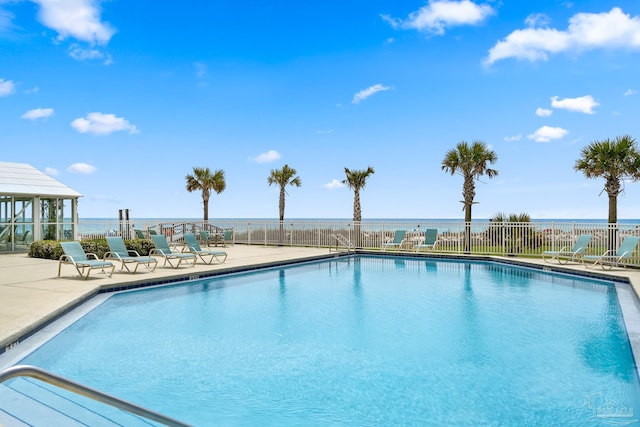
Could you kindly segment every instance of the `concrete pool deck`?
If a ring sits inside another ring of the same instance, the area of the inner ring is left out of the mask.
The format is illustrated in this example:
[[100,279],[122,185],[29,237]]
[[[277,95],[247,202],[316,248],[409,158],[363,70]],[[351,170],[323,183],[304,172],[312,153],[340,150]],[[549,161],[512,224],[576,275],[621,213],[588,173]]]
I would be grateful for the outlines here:
[[[177,269],[162,265],[163,261],[160,257],[157,269],[151,273],[141,265],[136,274],[120,271],[118,264],[112,277],[108,278],[99,270],[92,271],[88,280],[81,280],[72,266],[63,264],[61,277],[57,277],[58,261],[32,258],[25,253],[0,255],[0,354],[10,350],[33,331],[38,330],[68,311],[90,299],[102,290],[141,286],[149,282],[157,284],[196,278],[216,274],[265,267],[297,261],[305,261],[335,256],[337,252],[331,252],[326,248],[314,248],[237,245],[218,249],[228,252],[226,263],[206,265],[197,262],[195,267],[181,266]],[[554,271],[577,273],[628,279],[636,294],[640,295],[640,270],[618,268],[605,272],[600,268],[586,269],[582,264],[570,263],[565,265],[549,264],[537,259],[486,257],[472,256],[473,259],[491,259],[552,269]],[[639,337],[630,336],[630,340],[638,342]],[[402,254],[415,255],[415,251]],[[640,319],[640,310],[636,318]]]

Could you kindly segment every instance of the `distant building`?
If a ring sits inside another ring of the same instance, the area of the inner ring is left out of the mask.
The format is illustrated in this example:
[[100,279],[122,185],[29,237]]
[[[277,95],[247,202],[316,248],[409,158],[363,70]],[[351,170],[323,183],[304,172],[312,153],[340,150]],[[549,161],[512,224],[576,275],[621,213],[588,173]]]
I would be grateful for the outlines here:
[[0,162],[0,252],[12,252],[25,251],[34,240],[71,240],[75,238],[78,222],[77,206],[78,199],[82,195],[28,164],[18,163]]

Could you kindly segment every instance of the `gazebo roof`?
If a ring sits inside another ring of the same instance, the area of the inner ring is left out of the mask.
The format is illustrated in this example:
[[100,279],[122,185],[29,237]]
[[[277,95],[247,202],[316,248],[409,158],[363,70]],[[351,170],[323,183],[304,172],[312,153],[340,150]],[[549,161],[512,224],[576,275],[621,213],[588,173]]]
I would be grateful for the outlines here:
[[28,164],[20,163],[0,162],[0,195],[25,196],[49,196],[73,198],[83,197],[82,195],[51,177]]

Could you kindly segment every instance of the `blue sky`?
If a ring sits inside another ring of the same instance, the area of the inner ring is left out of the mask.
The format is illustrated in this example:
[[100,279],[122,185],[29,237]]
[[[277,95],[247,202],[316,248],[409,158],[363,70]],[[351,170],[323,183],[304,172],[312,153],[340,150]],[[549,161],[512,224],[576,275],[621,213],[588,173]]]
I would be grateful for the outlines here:
[[[607,199],[602,178],[589,180],[572,169],[581,149],[591,142],[626,134],[640,139],[640,1],[584,1],[410,1],[371,0],[333,1],[233,0],[174,2],[162,1],[0,0],[0,160],[31,164],[84,195],[79,202],[80,217],[116,217],[119,209],[130,209],[132,217],[202,217],[201,194],[186,192],[185,177],[197,166],[225,171],[227,189],[210,199],[210,218],[277,218],[279,189],[267,186],[269,171],[287,164],[297,170],[303,186],[288,188],[286,218],[351,218],[354,193],[341,184],[345,169],[376,169],[361,194],[363,218],[462,218],[462,178],[441,171],[443,155],[461,141],[482,140],[496,152],[498,177],[477,183],[473,218],[489,218],[496,213],[527,213],[534,218],[607,218]],[[618,204],[620,219],[640,219],[640,184],[627,182]]]

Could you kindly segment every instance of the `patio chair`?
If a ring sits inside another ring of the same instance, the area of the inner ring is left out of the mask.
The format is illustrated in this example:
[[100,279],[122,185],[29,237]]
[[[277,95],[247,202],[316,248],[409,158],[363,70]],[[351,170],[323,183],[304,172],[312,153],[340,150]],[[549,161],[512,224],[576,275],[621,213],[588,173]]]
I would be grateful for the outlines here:
[[565,264],[571,261],[579,261],[584,254],[589,243],[592,237],[592,235],[583,234],[578,237],[574,245],[570,248],[567,246],[563,247],[559,250],[548,250],[542,252],[542,257],[544,261],[550,263],[555,260],[560,264]]
[[140,239],[146,239],[146,238],[142,230],[134,229],[137,238]]
[[227,257],[227,253],[223,251],[217,251],[202,249],[199,244],[195,235],[191,233],[186,233],[183,235],[186,246],[187,246],[190,253],[197,255],[201,259],[203,263],[207,264],[211,264],[214,259],[220,263],[224,263]]
[[215,242],[215,235],[205,230],[203,230],[199,232],[200,240],[201,241],[203,245],[210,246],[210,244]]
[[394,238],[392,242],[384,243],[382,245],[382,250],[386,250],[388,248],[400,248],[405,239],[406,234],[406,230],[396,230],[394,234]]
[[[625,237],[617,251],[608,250],[603,255],[586,255],[582,256],[582,260],[586,267],[589,268],[599,264],[604,270],[611,270],[613,267],[621,264],[623,260],[630,258],[634,252],[640,240],[640,237],[634,236]],[[591,260],[593,262],[590,266]]]
[[222,235],[221,240],[221,244],[226,247],[227,243],[233,244],[233,230],[225,230]]
[[438,234],[438,229],[425,229],[425,239],[423,243],[414,245],[414,248],[417,252],[421,249],[434,249],[439,240],[437,240]]
[[[164,259],[163,267],[168,262],[172,268],[178,268],[184,259],[188,263],[192,260],[191,267],[195,266],[196,259],[196,255],[192,253],[185,253],[173,252],[169,246],[165,236],[154,234],[156,235],[151,235],[155,246],[150,252],[150,256],[157,255]],[[174,265],[173,261],[177,261],[177,265]]]
[[[105,237],[110,250],[110,251],[104,254],[104,261],[110,258],[121,262],[121,266],[120,270],[126,269],[129,272],[136,273],[137,269],[140,264],[144,265],[149,271],[154,271],[157,266],[158,260],[152,257],[143,257],[136,251],[127,249],[123,240],[121,237]],[[129,263],[134,265],[133,271],[129,268]]]
[[[112,276],[115,266],[112,262],[101,260],[94,253],[85,253],[79,241],[72,241],[68,242],[59,242],[62,248],[64,253],[59,259],[58,278],[61,274],[61,266],[64,264],[72,264],[81,277],[87,280],[92,269],[101,269],[108,277]],[[107,271],[110,266],[111,271]]]

